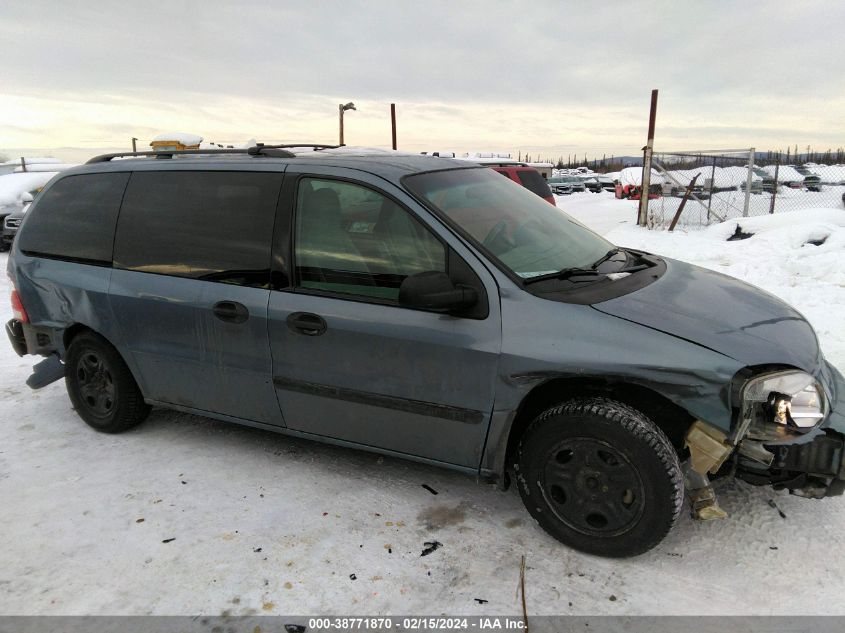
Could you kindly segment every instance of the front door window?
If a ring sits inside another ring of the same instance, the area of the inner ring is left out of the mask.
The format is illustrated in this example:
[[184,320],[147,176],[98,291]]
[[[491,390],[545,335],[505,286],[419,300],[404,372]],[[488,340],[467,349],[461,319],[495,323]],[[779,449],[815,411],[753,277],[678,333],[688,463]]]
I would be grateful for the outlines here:
[[397,302],[400,284],[407,276],[426,271],[446,271],[446,250],[444,245],[409,212],[391,199],[366,187],[342,181],[305,178],[300,181],[297,195],[295,257],[298,287]]

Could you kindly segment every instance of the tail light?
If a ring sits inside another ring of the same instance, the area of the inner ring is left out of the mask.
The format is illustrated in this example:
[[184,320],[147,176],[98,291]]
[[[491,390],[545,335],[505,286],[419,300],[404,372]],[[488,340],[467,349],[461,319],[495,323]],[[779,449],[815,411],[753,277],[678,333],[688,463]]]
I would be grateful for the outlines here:
[[11,304],[14,318],[23,323],[29,323],[29,321],[27,313],[20,298],[19,292],[13,286],[11,296]]

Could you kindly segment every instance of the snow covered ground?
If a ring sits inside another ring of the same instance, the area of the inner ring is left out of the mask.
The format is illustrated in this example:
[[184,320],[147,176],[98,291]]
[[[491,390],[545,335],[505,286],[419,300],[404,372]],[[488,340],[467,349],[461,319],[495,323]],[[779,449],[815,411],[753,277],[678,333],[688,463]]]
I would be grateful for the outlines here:
[[[159,409],[139,428],[119,436],[98,435],[75,416],[60,382],[34,393],[23,384],[33,360],[17,358],[6,343],[0,343],[0,533],[0,614],[320,614],[516,614],[520,558],[525,555],[528,614],[844,614],[845,499],[806,500],[735,482],[720,483],[719,496],[731,518],[723,522],[693,523],[685,514],[667,539],[653,551],[632,560],[607,560],[579,554],[556,543],[528,517],[514,489],[504,493],[461,475],[423,465],[315,443]],[[559,198],[557,204],[617,243],[683,259],[751,281],[795,304],[816,327],[826,355],[845,371],[845,212],[841,209],[752,219],[741,224],[754,238],[725,242],[736,223],[692,233],[650,232],[633,226],[637,203],[588,192]],[[434,540],[444,546],[422,558],[423,542]],[[8,301],[0,299],[0,319],[10,319]],[[8,282],[1,276],[0,296],[8,296]],[[827,236],[821,247],[805,244]]]

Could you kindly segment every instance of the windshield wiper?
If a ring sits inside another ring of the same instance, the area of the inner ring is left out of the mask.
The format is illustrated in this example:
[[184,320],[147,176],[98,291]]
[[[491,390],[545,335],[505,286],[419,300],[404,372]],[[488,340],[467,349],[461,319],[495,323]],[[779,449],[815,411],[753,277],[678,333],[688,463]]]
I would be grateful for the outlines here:
[[598,268],[598,266],[611,258],[622,251],[622,249],[618,247],[614,247],[614,248],[610,250],[603,256],[591,265],[592,269]]
[[565,280],[571,277],[582,276],[598,276],[605,277],[612,274],[614,275],[622,273],[632,273],[641,271],[651,267],[651,264],[641,264],[606,272],[600,272],[592,268],[587,269],[579,268],[569,268],[557,272],[540,275],[528,278],[523,281],[524,286],[537,282],[555,279]]
[[523,285],[529,285],[533,283],[553,279],[567,279],[574,276],[603,276],[607,273],[602,273],[592,268],[587,269],[581,268],[568,268],[560,271],[543,274],[528,278],[523,281]]

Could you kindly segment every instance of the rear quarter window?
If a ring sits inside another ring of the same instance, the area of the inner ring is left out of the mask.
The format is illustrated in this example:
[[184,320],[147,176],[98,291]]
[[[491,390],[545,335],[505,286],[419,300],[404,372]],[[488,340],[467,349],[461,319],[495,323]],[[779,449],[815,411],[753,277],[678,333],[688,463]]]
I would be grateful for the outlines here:
[[103,173],[70,176],[64,177],[39,195],[37,203],[33,207],[18,237],[20,249],[28,254],[102,264],[111,264],[116,223],[122,197],[129,177],[129,173]]

